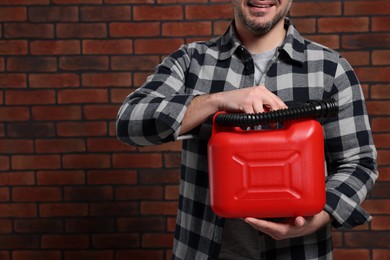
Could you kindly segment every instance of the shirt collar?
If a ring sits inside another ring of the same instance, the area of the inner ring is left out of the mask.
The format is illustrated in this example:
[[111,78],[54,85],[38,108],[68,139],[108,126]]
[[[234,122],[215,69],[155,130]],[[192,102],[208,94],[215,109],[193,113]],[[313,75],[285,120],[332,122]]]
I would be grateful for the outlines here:
[[[305,41],[301,35],[296,29],[292,23],[289,18],[285,18],[285,26],[287,33],[284,41],[279,49],[280,51],[284,51],[291,59],[300,63],[304,63]],[[221,38],[221,51],[218,59],[224,60],[229,58],[238,50],[243,51],[245,48],[240,41],[237,35],[234,23],[233,21],[226,32]]]

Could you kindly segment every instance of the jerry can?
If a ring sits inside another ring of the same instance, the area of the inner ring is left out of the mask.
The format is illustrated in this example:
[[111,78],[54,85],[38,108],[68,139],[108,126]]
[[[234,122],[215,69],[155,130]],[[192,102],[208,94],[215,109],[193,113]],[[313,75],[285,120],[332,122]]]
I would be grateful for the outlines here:
[[[324,140],[322,126],[318,121],[310,118],[302,119],[296,119],[290,114],[287,118],[291,119],[283,122],[283,127],[278,129],[252,130],[243,130],[242,127],[230,125],[221,125],[215,122],[217,117],[223,113],[217,113],[214,117],[211,137],[208,144],[208,161],[211,209],[218,215],[222,217],[233,218],[253,217],[262,218],[276,218],[300,216],[311,216],[317,214],[325,207],[325,185]],[[273,118],[274,121],[280,120]]]

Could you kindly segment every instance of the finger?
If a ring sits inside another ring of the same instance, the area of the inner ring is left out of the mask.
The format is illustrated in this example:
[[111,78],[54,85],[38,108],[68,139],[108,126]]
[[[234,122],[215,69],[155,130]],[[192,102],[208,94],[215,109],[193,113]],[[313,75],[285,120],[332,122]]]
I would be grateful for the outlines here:
[[301,227],[305,225],[306,221],[304,217],[299,216],[295,218],[294,225],[297,227]]

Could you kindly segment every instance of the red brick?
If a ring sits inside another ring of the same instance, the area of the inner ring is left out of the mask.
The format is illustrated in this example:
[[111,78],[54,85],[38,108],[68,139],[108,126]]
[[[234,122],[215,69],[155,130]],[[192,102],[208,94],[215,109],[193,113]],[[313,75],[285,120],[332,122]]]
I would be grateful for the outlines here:
[[[115,56],[111,58],[111,66],[113,70],[123,70],[127,71],[132,70],[146,70],[153,71],[154,67],[158,64],[160,60],[159,60],[158,56],[142,55],[139,55],[135,56]],[[158,44],[156,42],[155,48],[157,48]]]
[[58,123],[57,128],[58,136],[64,136],[68,137],[73,136],[105,136],[107,133],[107,126],[105,122],[88,122],[72,123],[68,122],[70,123]]
[[0,154],[8,154],[27,153],[32,153],[33,151],[33,145],[32,140],[23,140],[19,139],[15,140],[9,139],[0,139]]
[[111,138],[88,138],[87,142],[87,146],[88,152],[112,152],[117,151],[117,152],[121,151],[125,152],[126,151],[134,151],[136,148],[132,146],[129,146],[118,141],[119,140],[115,137]]
[[307,2],[294,2],[291,7],[290,12],[290,13],[292,17],[299,16],[297,17],[304,16],[313,16],[317,17],[322,16],[332,16],[341,15],[341,13],[342,7],[340,2],[316,2],[311,1]]
[[[295,25],[299,32],[303,34],[308,33],[312,33],[316,32],[316,20],[313,18],[294,18],[293,20],[293,24]],[[220,33],[224,33],[225,30]],[[226,26],[224,27],[226,28]]]
[[32,172],[23,172],[13,171],[10,173],[4,173],[0,174],[0,183],[5,186],[22,185],[33,185],[35,182],[34,177],[34,173]]
[[0,156],[0,170],[2,171],[6,171],[10,169],[10,160],[9,156]]
[[138,209],[138,203],[136,202],[110,202],[104,203],[100,202],[98,203],[91,203],[91,215],[94,216],[116,216],[114,217],[123,216],[132,216],[138,214],[139,210]]
[[54,36],[54,25],[52,24],[42,24],[20,23],[6,23],[4,26],[4,34],[5,38],[53,38]]
[[106,232],[114,232],[115,221],[111,219],[107,218],[79,218],[75,219],[67,219],[65,223],[65,228],[66,232],[71,233],[81,233],[81,232],[85,233]]
[[110,23],[109,28],[110,36],[113,37],[139,37],[156,36],[160,35],[160,23],[156,22],[139,22],[135,23],[113,22],[115,23]]
[[22,250],[20,251],[12,251],[12,259],[19,260],[36,260],[45,259],[56,260],[60,260],[62,259],[61,252],[59,251],[46,251],[48,250],[42,251],[30,251]]
[[165,258],[164,257],[164,251],[160,250],[152,250],[148,249],[148,250],[135,249],[133,250],[122,250],[118,251],[116,256],[116,260],[128,260],[130,254],[134,259],[147,259],[160,260],[167,259]]
[[177,213],[177,206],[178,206],[177,202],[165,202],[167,201],[161,202],[154,202],[144,201],[142,202],[141,203],[141,214],[146,215],[176,215]]
[[79,152],[83,152],[86,150],[85,147],[85,141],[81,139],[39,139],[35,141],[36,147],[36,152],[39,153],[62,153]]
[[39,207],[40,216],[43,217],[75,217],[86,216],[88,213],[88,206],[87,204],[77,203],[47,203],[45,204],[40,204]]
[[370,252],[369,250],[361,249],[336,249],[334,253],[334,259],[348,259],[361,260],[365,260],[370,259]]
[[83,171],[79,171],[75,170],[76,171],[68,170],[70,171],[65,170],[53,171],[47,170],[49,171],[38,171],[36,175],[38,185],[50,185],[54,186],[59,185],[78,185],[85,184],[85,174]]
[[327,33],[340,32],[367,32],[369,28],[369,19],[366,17],[354,17],[352,18],[346,17],[342,18],[322,18],[318,19],[318,24],[319,32]]
[[230,19],[233,17],[233,13],[232,9],[231,4],[220,4],[216,5],[191,5],[185,6],[185,15],[186,19],[191,20],[204,19],[208,19],[212,18],[213,20],[224,19]]
[[49,0],[2,0],[1,3],[1,5],[45,5],[49,4]]
[[374,249],[373,252],[373,256],[372,260],[377,260],[390,259],[390,249]]
[[231,23],[231,21],[225,21],[221,20],[223,21],[214,21],[213,24],[213,31],[215,35],[221,35],[225,33],[228,27]]
[[344,13],[347,15],[359,15],[386,14],[390,14],[390,2],[386,0],[377,1],[373,0],[371,1],[348,1],[344,2]]
[[172,233],[168,234],[162,233],[147,233],[142,235],[142,246],[145,248],[171,248],[173,244],[173,235]]
[[28,45],[26,40],[0,40],[0,55],[20,55],[27,54]]
[[108,260],[115,259],[114,256],[114,252],[111,250],[99,250],[93,251],[95,250],[87,249],[89,250],[66,251],[64,254],[64,260],[83,260],[87,259],[100,260]]
[[180,178],[180,174],[179,170],[173,170],[165,169],[157,172],[155,171],[149,171],[147,170],[140,172],[139,177],[139,183],[150,184],[158,183],[163,184],[175,184],[179,183]]
[[92,6],[82,7],[80,8],[81,18],[82,21],[115,21],[130,20],[131,16],[131,7],[129,6],[111,6],[108,5],[104,6]]
[[71,73],[54,73],[52,74],[30,74],[29,77],[29,86],[32,88],[60,88],[77,87],[80,85],[79,80],[79,75]]
[[372,219],[371,226],[372,230],[390,230],[390,216],[376,216]]
[[375,144],[376,144],[377,149],[386,148],[390,148],[390,134],[388,133],[386,134],[375,134],[373,135]]
[[367,101],[366,104],[367,105],[367,109],[370,115],[389,115],[390,113],[390,104],[386,101]]
[[167,217],[167,231],[170,232],[174,232],[176,228],[176,217]]
[[135,40],[135,53],[138,54],[168,54],[176,50],[184,43],[181,39],[170,38],[168,39],[143,39]]
[[111,201],[113,198],[113,190],[111,186],[95,186],[91,187],[87,186],[89,187],[69,187],[64,189],[64,194],[65,200],[74,202],[77,201]]
[[361,68],[359,67],[354,69],[357,75],[361,82],[389,82],[390,80],[389,67],[371,67]]
[[179,185],[169,185],[165,186],[165,193],[164,198],[167,200],[178,200],[179,198]]
[[163,23],[162,32],[164,36],[183,36],[204,35],[211,35],[211,22],[184,22],[186,23],[180,22],[166,22],[168,23]]
[[82,76],[82,85],[85,87],[108,87],[121,86],[125,86],[127,87],[131,85],[131,73],[123,72],[124,73],[119,72],[115,73],[111,72],[112,73],[84,73]]
[[[4,202],[9,201],[10,201],[10,189],[8,188],[0,188],[0,201]],[[2,231],[2,225],[1,227],[2,223],[0,219],[0,234]]]
[[379,166],[383,165],[387,165],[390,160],[390,151],[388,150],[380,150],[379,149],[378,154],[377,162]]
[[107,70],[109,64],[108,57],[100,56],[70,56],[66,57],[61,57],[60,60],[60,68],[64,70],[71,70],[75,71],[82,70]]
[[119,231],[123,232],[132,231],[138,231],[142,232],[155,231],[163,231],[165,228],[165,218],[163,217],[145,217],[143,216],[141,217],[120,218],[117,220],[118,230]]
[[56,71],[57,69],[57,65],[56,58],[52,57],[11,57],[7,59],[7,65],[8,71],[25,72],[47,72]]
[[380,117],[378,118],[373,118],[372,121],[372,128],[374,132],[381,132],[390,131],[390,118],[388,117]]
[[10,90],[5,92],[5,98],[6,104],[17,105],[22,105],[43,104],[54,104],[55,102],[55,95],[54,91],[50,90],[37,90],[33,91],[29,90]]
[[372,61],[373,65],[389,65],[390,63],[390,50],[380,50],[376,51],[373,51],[372,56]]
[[114,170],[106,170],[104,171],[98,170],[94,171],[89,171],[87,174],[87,181],[89,185],[113,184],[127,185],[132,184],[136,184],[137,182],[137,176],[136,171],[122,170],[124,171]]
[[118,106],[116,105],[90,105],[84,107],[84,115],[87,120],[106,119],[108,120],[116,118],[118,111]]
[[2,107],[1,110],[0,117],[0,121],[6,122],[7,121],[20,121],[27,120],[30,118],[28,108],[26,107]]
[[382,182],[383,180],[383,182],[388,181],[390,180],[390,167],[383,167],[379,168],[380,175],[379,173],[379,175],[378,182]]
[[84,40],[82,44],[83,44],[83,53],[86,54],[131,54],[132,52],[132,40],[122,39],[124,40]]
[[16,155],[12,156],[11,161],[12,169],[20,170],[31,169],[56,169],[60,168],[60,157],[55,155]]
[[113,157],[113,164],[114,168],[158,168],[162,167],[162,155],[158,153],[139,154],[133,153],[135,154],[114,154]]
[[57,4],[102,4],[103,0],[52,0],[52,3]]
[[80,54],[80,44],[78,40],[48,40],[46,41],[32,41],[30,44],[30,48],[31,54],[36,55],[59,55],[76,54]]
[[2,248],[5,248],[9,250],[14,249],[34,249],[39,248],[39,243],[40,239],[38,235],[21,235],[11,234],[13,235],[1,236],[0,237],[0,243]]
[[47,138],[55,135],[55,127],[53,123],[45,123],[29,122],[23,123],[9,123],[8,126],[8,136],[13,137],[24,138],[43,137]]
[[116,188],[116,194],[115,198],[119,200],[159,200],[163,199],[163,188],[160,186],[141,186],[137,187],[120,187]]
[[85,103],[107,103],[108,101],[108,93],[106,89],[74,89],[70,90],[62,90],[58,92],[58,103],[61,104]]
[[79,20],[78,15],[78,8],[75,6],[51,6],[49,7],[30,7],[28,12],[29,16],[29,20],[33,22],[75,22]]
[[340,47],[340,37],[339,35],[329,34],[326,34],[322,35],[311,35],[306,37],[311,40],[319,43],[333,49],[339,49]]
[[[0,233],[3,234],[11,233],[13,229],[13,221],[10,219],[1,219],[0,222]],[[0,255],[0,259],[2,259],[1,256],[1,252]]]
[[180,168],[181,162],[181,153],[167,153],[165,154],[164,155],[164,167],[167,168]]
[[67,235],[61,234],[63,235],[43,235],[41,239],[41,246],[42,248],[51,249],[77,249],[88,248],[90,245],[89,241],[89,237],[86,235]]
[[[32,203],[20,203],[14,204],[6,203],[4,204],[0,204],[0,217],[15,218],[30,218],[35,217],[37,216],[36,205]],[[0,241],[0,244],[2,244],[2,248],[4,248],[4,243],[3,245]]]
[[183,19],[183,10],[182,6],[173,5],[171,6],[157,6],[149,5],[147,6],[134,6],[133,8],[134,20],[143,20],[141,21],[150,20],[158,20],[156,21],[164,20],[162,21],[171,20],[179,20]]
[[[111,103],[122,104],[128,94],[130,94],[131,91],[132,93],[132,89],[110,89],[110,101]],[[135,90],[134,88],[133,90]]]
[[39,232],[50,233],[60,232],[63,231],[63,224],[61,220],[55,219],[18,219],[20,220],[15,220],[14,223],[15,231],[19,233],[35,233]]
[[105,24],[103,23],[66,23],[64,24],[58,24],[56,28],[57,36],[57,37],[62,38],[103,38],[107,36],[107,29]]
[[341,52],[341,53],[353,67],[357,66],[368,65],[370,64],[370,52],[366,51],[343,51],[345,52]]
[[64,155],[63,158],[63,166],[65,169],[69,169],[82,168],[94,169],[95,168],[106,168],[110,167],[111,163],[110,162],[110,157],[109,155],[101,154],[79,154],[75,155]]
[[9,22],[20,21],[26,21],[27,19],[27,15],[26,8],[24,7],[0,7],[0,22],[4,22],[11,21]]
[[104,249],[107,248],[111,249],[120,248],[126,248],[137,247],[140,245],[139,236],[138,234],[128,233],[130,234],[123,233],[119,233],[117,234],[105,234],[99,235],[101,234],[93,235],[92,238],[92,245],[96,248],[100,248]]
[[371,20],[371,27],[372,31],[390,31],[389,26],[387,26],[390,22],[390,17],[386,16],[381,16],[379,17],[372,17]]
[[16,202],[36,202],[53,201],[57,201],[61,200],[62,195],[62,192],[60,188],[48,187],[14,187],[12,190],[12,200]]
[[[50,120],[74,120],[81,119],[82,115],[81,114],[81,107],[79,106],[61,106],[57,105],[52,107],[46,106],[36,106],[32,107],[32,118],[35,120],[41,120],[45,121]],[[47,112],[50,111],[49,113]]]
[[370,34],[366,34],[346,35],[342,36],[342,47],[348,49],[374,48],[381,48],[386,49],[390,44],[390,34],[377,34],[374,33]]
[[372,232],[345,232],[344,234],[346,246],[351,247],[373,247],[377,248],[386,247],[388,246],[388,242],[390,238],[390,233],[378,232],[370,231]]
[[390,214],[390,200],[384,199],[379,199],[375,200],[365,200],[363,203],[363,207],[371,214]]

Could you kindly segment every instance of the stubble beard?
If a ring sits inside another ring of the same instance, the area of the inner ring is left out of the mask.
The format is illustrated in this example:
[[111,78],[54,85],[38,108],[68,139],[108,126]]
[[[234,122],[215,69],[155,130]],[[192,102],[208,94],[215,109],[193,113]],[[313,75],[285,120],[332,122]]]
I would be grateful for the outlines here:
[[[267,33],[278,23],[287,16],[288,12],[290,8],[291,2],[290,2],[286,8],[280,12],[276,14],[276,16],[271,20],[265,23],[260,23],[255,20],[257,19],[251,19],[245,15],[245,13],[240,8],[236,6],[235,11],[239,20],[251,31],[255,34],[258,35],[263,35]],[[261,14],[258,15],[261,16]]]

